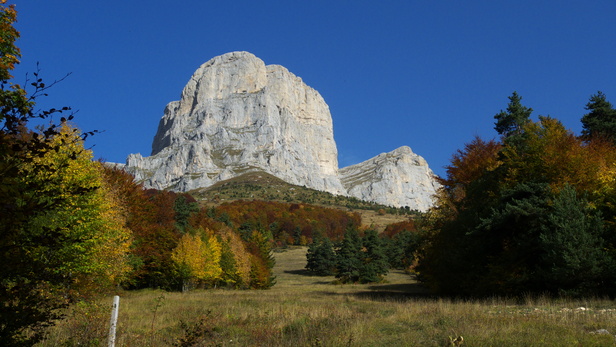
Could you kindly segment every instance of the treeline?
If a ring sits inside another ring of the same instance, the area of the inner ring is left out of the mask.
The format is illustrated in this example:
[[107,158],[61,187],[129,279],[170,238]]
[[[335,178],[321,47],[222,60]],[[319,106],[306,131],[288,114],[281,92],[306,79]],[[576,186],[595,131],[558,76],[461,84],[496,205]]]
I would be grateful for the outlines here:
[[359,228],[361,224],[361,217],[358,213],[348,212],[337,209],[305,204],[293,204],[277,202],[240,200],[220,205],[209,214],[220,220],[228,221],[237,226],[240,233],[244,234],[256,229],[269,234],[278,246],[295,245],[306,245],[310,243],[315,235],[322,235],[334,240],[341,240],[347,228]]
[[440,179],[442,187],[438,193],[436,206],[429,212],[422,226],[424,241],[420,255],[419,278],[436,292],[454,295],[519,295],[523,293],[544,293],[574,295],[616,295],[616,112],[603,93],[599,92],[591,97],[586,107],[587,113],[582,117],[583,133],[577,137],[555,118],[541,116],[536,122],[530,119],[532,109],[522,105],[520,96],[516,93],[511,96],[507,109],[495,115],[495,129],[501,138],[488,141],[476,138],[453,156],[445,178]]
[[335,276],[340,283],[364,283],[381,282],[391,268],[402,269],[409,271],[416,265],[414,255],[420,245],[421,239],[412,220],[402,222],[389,226],[384,233],[379,235],[375,230],[361,230],[355,227],[349,227],[341,240],[335,240],[323,235],[317,235],[309,246],[307,253],[307,262],[306,269],[315,275],[324,276]]
[[127,288],[160,288],[174,290],[185,290],[198,287],[268,288],[275,283],[271,271],[274,263],[271,253],[271,247],[291,244],[305,245],[311,242],[315,233],[341,239],[347,227],[358,227],[361,223],[360,215],[334,209],[315,206],[258,201],[237,201],[214,207],[200,207],[192,196],[168,191],[147,190],[133,182],[133,176],[120,169],[105,166],[105,178],[117,192],[124,207],[127,228],[132,232],[133,240],[129,256],[131,267],[126,279],[121,283]]

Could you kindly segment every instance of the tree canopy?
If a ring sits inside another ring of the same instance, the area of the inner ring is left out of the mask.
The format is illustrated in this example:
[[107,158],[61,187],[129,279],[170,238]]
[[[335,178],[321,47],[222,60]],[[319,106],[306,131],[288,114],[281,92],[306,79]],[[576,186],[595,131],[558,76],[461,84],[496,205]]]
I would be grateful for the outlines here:
[[593,95],[592,96],[584,108],[590,112],[584,115],[581,120],[583,128],[582,134],[588,139],[592,138],[601,137],[606,139],[616,144],[616,110],[613,106],[607,99],[605,94],[600,91]]
[[[429,212],[423,227],[429,239],[422,249],[419,268],[420,278],[436,292],[457,295],[518,295],[522,293],[546,293],[576,295],[614,295],[613,287],[616,283],[614,239],[614,197],[616,161],[616,147],[600,137],[577,137],[554,118],[539,116],[538,122],[528,119],[531,109],[519,105],[520,97],[515,93],[510,99],[508,110],[497,115],[496,130],[503,136],[500,141],[485,141],[477,138],[456,153],[447,169],[447,176],[440,180],[443,185],[437,196],[437,205]],[[592,109],[600,102],[604,111],[608,104],[602,96],[593,95],[591,99]]]

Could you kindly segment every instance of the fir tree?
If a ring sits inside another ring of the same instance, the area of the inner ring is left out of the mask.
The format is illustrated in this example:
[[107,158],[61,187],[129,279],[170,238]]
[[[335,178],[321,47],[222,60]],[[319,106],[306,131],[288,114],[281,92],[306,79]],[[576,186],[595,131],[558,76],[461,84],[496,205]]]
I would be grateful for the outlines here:
[[403,269],[409,267],[412,263],[414,259],[414,254],[418,247],[420,242],[418,234],[407,230],[404,230],[395,235],[390,239],[386,241],[384,240],[389,263],[392,268]]
[[231,248],[230,242],[219,237],[219,241],[221,244],[221,251],[220,266],[222,270],[222,282],[229,286],[242,286],[242,279],[237,267],[237,263],[233,254],[233,250]]
[[606,281],[614,279],[614,274],[608,274],[611,262],[605,250],[604,241],[601,237],[603,230],[603,222],[600,216],[593,215],[585,200],[578,197],[574,188],[566,185],[554,199],[551,213],[543,227],[539,238],[543,255],[542,257],[543,263],[540,271],[543,275],[546,286],[550,291],[573,295],[583,295],[589,292],[596,293],[601,293],[606,285]]
[[495,130],[501,135],[506,138],[514,138],[522,134],[524,125],[530,121],[530,116],[532,112],[532,108],[525,107],[521,103],[522,96],[521,98],[514,90],[513,94],[509,98],[510,102],[508,104],[506,111],[502,111],[494,116],[495,120]]
[[307,254],[307,262],[306,269],[317,275],[324,276],[334,275],[336,267],[336,255],[334,251],[332,242],[327,237],[316,237],[309,247]]
[[605,94],[600,91],[596,94],[591,96],[590,101],[586,104],[585,109],[591,112],[584,115],[581,120],[583,128],[582,135],[587,139],[595,137],[602,137],[607,139],[616,144],[616,111],[610,102],[607,101]]
[[379,282],[382,281],[383,277],[388,271],[389,268],[382,241],[375,230],[368,230],[362,240],[361,265],[359,271],[359,281],[363,283]]
[[343,283],[355,283],[359,281],[362,262],[360,256],[362,248],[362,243],[357,230],[354,228],[348,228],[340,246],[336,254],[336,277]]
[[194,198],[187,194],[182,194],[177,197],[174,203],[175,218],[177,227],[180,231],[185,232],[188,225],[188,221],[190,216],[198,211],[199,211],[199,206]]

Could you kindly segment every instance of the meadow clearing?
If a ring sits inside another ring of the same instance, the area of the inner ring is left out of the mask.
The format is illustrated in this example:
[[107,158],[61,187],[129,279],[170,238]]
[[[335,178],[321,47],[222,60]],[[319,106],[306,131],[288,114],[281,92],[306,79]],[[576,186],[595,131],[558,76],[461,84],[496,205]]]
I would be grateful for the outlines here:
[[[384,284],[336,285],[333,277],[310,276],[304,269],[306,247],[297,247],[275,252],[277,284],[269,290],[197,290],[187,293],[148,290],[119,292],[121,297],[116,346],[449,346],[461,343],[452,341],[462,335],[462,346],[616,346],[616,302],[608,299],[563,299],[535,298],[464,300],[431,297],[408,275],[399,271],[391,271]],[[98,304],[75,306],[66,319],[54,327],[44,346],[73,345],[106,345],[112,297],[108,296]]]

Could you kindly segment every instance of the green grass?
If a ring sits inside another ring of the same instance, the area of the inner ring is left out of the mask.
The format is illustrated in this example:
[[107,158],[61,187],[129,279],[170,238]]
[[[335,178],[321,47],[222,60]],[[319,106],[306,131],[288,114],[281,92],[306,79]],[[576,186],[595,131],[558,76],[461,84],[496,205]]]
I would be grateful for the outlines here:
[[[592,334],[599,329],[607,329],[612,334],[616,333],[616,302],[605,299],[576,300],[537,298],[512,299],[456,300],[429,297],[407,274],[392,271],[387,278],[387,283],[359,285],[333,285],[334,278],[310,276],[304,269],[306,248],[293,248],[276,253],[277,265],[275,269],[277,283],[272,289],[247,291],[229,290],[201,290],[186,294],[147,290],[121,293],[117,346],[150,346],[189,345],[191,339],[198,346],[448,346],[451,337],[464,336],[463,346],[616,346],[615,336]],[[106,345],[105,336],[109,318],[108,309],[112,300],[109,296],[104,303],[91,308],[90,316],[85,315],[86,306],[75,311],[76,316],[63,321],[55,328],[45,346],[56,346],[73,336],[73,345]]]

